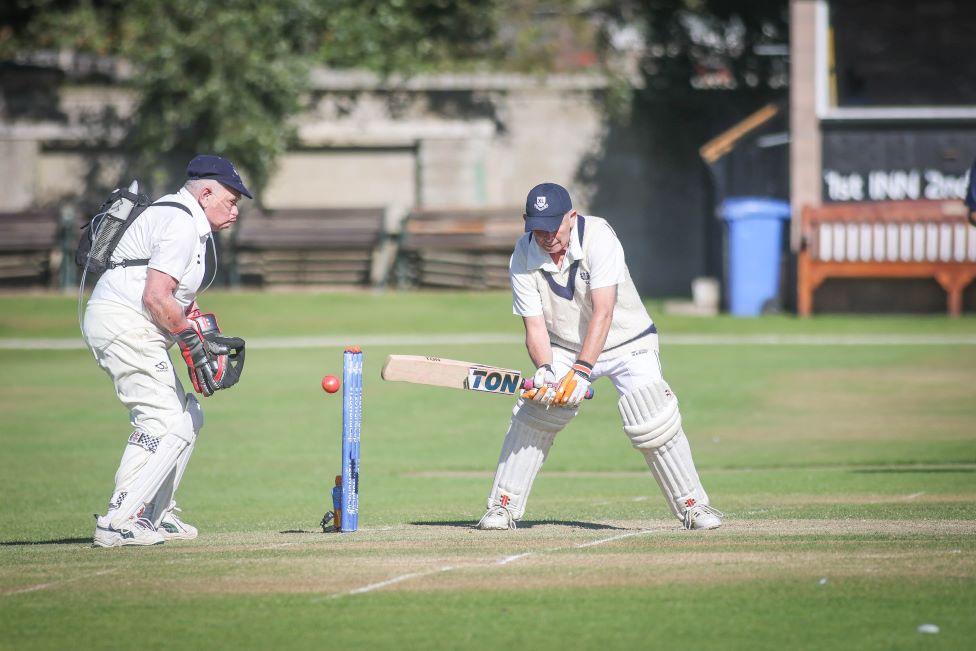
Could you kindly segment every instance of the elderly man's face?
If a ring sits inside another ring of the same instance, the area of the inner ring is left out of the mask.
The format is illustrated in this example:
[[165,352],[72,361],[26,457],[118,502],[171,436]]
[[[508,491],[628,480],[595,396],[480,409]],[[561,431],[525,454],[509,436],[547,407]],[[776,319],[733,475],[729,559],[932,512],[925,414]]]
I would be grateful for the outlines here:
[[564,216],[558,230],[552,232],[541,230],[532,230],[533,237],[537,243],[543,250],[551,255],[556,254],[567,249],[569,244],[572,229],[573,221],[576,215],[576,210],[570,210]]
[[200,203],[205,213],[213,231],[227,230],[237,219],[239,212],[237,204],[242,194],[219,183],[215,183],[210,187],[206,188],[200,197]]

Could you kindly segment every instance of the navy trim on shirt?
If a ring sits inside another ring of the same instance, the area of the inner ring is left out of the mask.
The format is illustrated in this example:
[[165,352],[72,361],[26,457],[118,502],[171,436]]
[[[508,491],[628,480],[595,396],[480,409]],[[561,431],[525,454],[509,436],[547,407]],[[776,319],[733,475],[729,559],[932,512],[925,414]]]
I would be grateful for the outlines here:
[[[551,273],[544,270],[540,270],[545,277],[552,292],[561,298],[572,301],[575,291],[576,274],[581,260],[576,260],[571,265],[569,273],[569,277],[567,285],[563,286],[554,280]],[[585,221],[583,215],[577,214],[577,228],[580,245],[582,250]]]

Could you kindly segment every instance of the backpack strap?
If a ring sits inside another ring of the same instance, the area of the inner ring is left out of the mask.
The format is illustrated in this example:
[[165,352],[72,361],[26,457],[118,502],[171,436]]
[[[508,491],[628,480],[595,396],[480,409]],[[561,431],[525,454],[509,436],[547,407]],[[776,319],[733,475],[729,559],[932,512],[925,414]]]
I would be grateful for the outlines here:
[[[123,268],[148,265],[149,259],[139,259],[123,260],[117,263],[112,263],[110,260],[107,265],[107,269],[112,269],[120,267]],[[180,203],[179,202],[157,202],[145,207],[144,211],[150,207],[155,206],[162,206],[178,208],[192,217],[191,209]]]

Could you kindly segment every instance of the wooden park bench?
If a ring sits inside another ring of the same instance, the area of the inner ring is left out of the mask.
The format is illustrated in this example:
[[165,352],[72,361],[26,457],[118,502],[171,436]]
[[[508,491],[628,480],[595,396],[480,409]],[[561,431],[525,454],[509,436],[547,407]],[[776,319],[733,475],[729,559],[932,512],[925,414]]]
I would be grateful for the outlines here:
[[837,203],[815,207],[807,206],[802,209],[802,236],[798,262],[798,312],[802,317],[812,313],[815,290],[828,278],[934,278],[946,292],[948,313],[956,317],[962,312],[962,291],[976,276],[976,228],[967,221],[967,208],[959,201],[889,201],[885,202]]
[[45,284],[49,282],[52,269],[52,258],[58,246],[59,220],[56,211],[32,211],[0,213],[0,284]]
[[319,209],[286,209],[264,212],[252,211],[243,216],[234,237],[234,246],[237,272],[243,283],[265,285],[365,285],[378,282],[373,270],[374,255],[384,236],[384,208],[323,208]]
[[435,209],[417,210],[408,215],[403,224],[396,268],[398,285],[417,287],[450,287],[464,289],[509,288],[508,263],[516,241],[524,232],[521,209],[495,209]]

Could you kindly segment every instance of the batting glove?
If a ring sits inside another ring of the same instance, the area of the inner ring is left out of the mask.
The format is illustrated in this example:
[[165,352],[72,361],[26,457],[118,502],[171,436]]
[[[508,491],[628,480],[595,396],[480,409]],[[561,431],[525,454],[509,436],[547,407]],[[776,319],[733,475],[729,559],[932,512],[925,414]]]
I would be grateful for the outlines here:
[[532,401],[543,405],[548,408],[553,402],[556,396],[555,383],[555,376],[550,364],[543,364],[536,371],[532,379],[532,388],[525,391],[520,395],[523,399]]
[[592,365],[582,360],[577,360],[572,367],[562,379],[556,388],[554,403],[560,406],[571,408],[578,407],[587,394],[591,384],[590,375],[592,371]]

